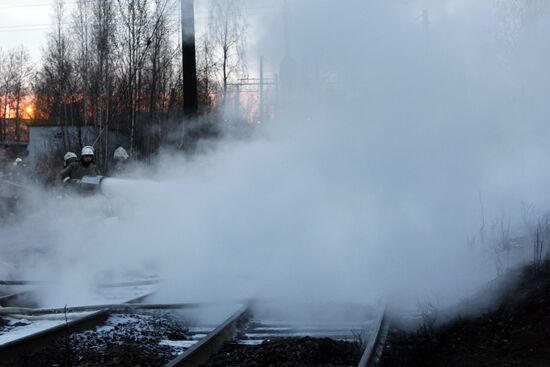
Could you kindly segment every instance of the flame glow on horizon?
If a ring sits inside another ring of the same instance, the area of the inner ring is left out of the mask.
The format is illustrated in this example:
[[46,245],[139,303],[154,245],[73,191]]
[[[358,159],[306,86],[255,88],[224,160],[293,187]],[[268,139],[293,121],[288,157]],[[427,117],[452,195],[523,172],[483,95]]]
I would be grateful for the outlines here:
[[[19,103],[19,117],[22,119],[30,120],[34,119],[35,115],[34,114],[35,110],[34,103],[34,97],[29,95],[22,97]],[[0,118],[13,119],[17,117],[17,110],[15,102],[11,101],[7,103],[6,102],[1,95],[0,98]]]

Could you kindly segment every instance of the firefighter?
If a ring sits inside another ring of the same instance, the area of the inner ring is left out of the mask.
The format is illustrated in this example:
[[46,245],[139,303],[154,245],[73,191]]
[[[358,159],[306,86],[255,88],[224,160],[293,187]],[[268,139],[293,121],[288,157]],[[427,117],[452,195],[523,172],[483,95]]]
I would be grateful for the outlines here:
[[64,168],[66,168],[70,163],[77,162],[78,160],[78,158],[76,154],[72,152],[67,152],[64,156]]
[[24,177],[26,169],[26,166],[21,158],[17,157],[14,161],[11,168],[8,172],[8,180],[11,180],[12,182],[21,183]]
[[124,169],[128,163],[129,161],[129,156],[126,150],[121,146],[119,146],[114,152],[113,156],[114,162],[114,166],[112,170],[113,175],[118,175],[122,173],[123,173]]
[[68,164],[58,175],[58,182],[65,182],[70,179],[73,180],[79,180],[85,176],[97,176],[101,175],[100,171],[94,162],[94,148],[90,146],[86,146],[82,148],[80,160]]
[[22,197],[26,182],[26,166],[21,158],[17,157],[13,162],[11,166],[9,167],[5,176],[0,175],[1,180],[0,191],[0,217],[5,214],[14,215],[18,210],[20,201]]

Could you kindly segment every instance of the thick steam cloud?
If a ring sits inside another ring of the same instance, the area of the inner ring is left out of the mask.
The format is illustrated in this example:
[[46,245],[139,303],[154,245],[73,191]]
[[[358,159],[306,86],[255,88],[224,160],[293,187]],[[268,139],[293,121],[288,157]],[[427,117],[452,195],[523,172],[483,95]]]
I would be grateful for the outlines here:
[[428,296],[443,302],[453,301],[496,275],[489,250],[470,238],[476,234],[483,222],[505,217],[517,231],[523,230],[518,214],[522,203],[532,203],[542,211],[550,205],[549,175],[544,167],[550,150],[545,142],[548,132],[550,75],[547,71],[550,49],[544,39],[550,30],[549,14],[526,7],[520,12],[510,11],[513,2],[440,1],[436,2],[304,1],[291,2],[290,54],[284,55],[279,20],[266,23],[254,51],[275,64],[282,59],[287,73],[281,76],[281,108],[274,120],[260,125],[251,140],[221,140],[191,158],[170,151],[160,156],[154,168],[141,168],[132,180],[107,179],[104,185],[105,197],[56,200],[51,193],[38,192],[29,199],[24,217],[17,223],[3,226],[0,248],[8,260],[17,262],[18,276],[34,279],[50,279],[66,283],[65,294],[50,294],[46,302],[86,302],[89,287],[108,276],[132,273],[155,273],[165,279],[163,297],[179,301],[238,298],[248,296],[326,300],[374,300],[395,292],[411,303]]

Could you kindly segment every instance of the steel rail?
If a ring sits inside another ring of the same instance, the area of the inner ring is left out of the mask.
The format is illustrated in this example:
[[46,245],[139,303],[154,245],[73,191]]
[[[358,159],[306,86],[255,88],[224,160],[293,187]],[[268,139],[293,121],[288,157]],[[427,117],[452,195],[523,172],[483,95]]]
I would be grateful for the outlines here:
[[381,312],[374,325],[374,332],[370,338],[368,343],[366,347],[358,364],[358,367],[375,367],[380,354],[381,354],[384,341],[387,331],[389,324],[386,314],[385,308],[383,308]]
[[[235,329],[239,320],[242,320],[249,310],[247,306],[244,306],[229,318],[206,337],[179,356],[163,366],[165,367],[184,367],[199,366],[207,361],[221,349],[226,342],[230,341],[235,333]],[[388,323],[384,309],[367,330],[370,335],[369,342],[363,351],[358,367],[372,367],[374,366],[383,345],[384,337],[387,331]]]
[[[104,288],[127,287],[130,286],[149,285],[157,284],[162,280],[158,279],[143,279],[145,280],[130,281],[110,283],[103,283],[99,284],[99,287]],[[55,284],[55,282],[46,280],[42,281],[36,280],[0,280],[0,285],[8,286],[27,285],[38,285]]]
[[211,307],[215,306],[215,303],[187,303],[165,304],[154,304],[132,303],[124,303],[122,304],[104,304],[58,308],[47,308],[43,309],[20,307],[8,307],[0,308],[0,316],[8,316],[12,315],[27,316],[36,316],[58,314],[65,314],[97,311],[106,310],[112,312],[118,312],[122,313],[127,312],[133,312],[137,310],[158,310],[191,309],[197,309]]
[[[67,335],[71,333],[92,328],[104,322],[109,317],[109,310],[100,310],[79,318],[68,321],[65,323],[49,328],[40,331],[14,340],[0,345],[0,362],[10,361],[22,356],[28,355],[35,351],[44,347],[48,342]],[[153,293],[149,293],[123,303],[130,303],[141,302]]]
[[51,283],[53,282],[43,281],[38,281],[20,280],[0,280],[0,285],[10,286],[23,285],[41,285]]
[[154,285],[158,284],[162,280],[158,279],[146,279],[148,280],[130,281],[123,282],[109,283],[105,283],[98,285],[102,288],[106,288],[125,287],[131,286],[150,285]]
[[15,303],[13,302],[19,298],[27,297],[32,293],[29,291],[20,291],[22,292],[17,292],[1,296],[0,297],[0,306],[2,307],[6,307],[11,305]]
[[164,367],[194,367],[206,362],[210,357],[218,352],[222,348],[225,343],[233,338],[239,322],[247,317],[249,310],[249,305],[248,303],[244,305],[204,338],[177,357],[165,364]]

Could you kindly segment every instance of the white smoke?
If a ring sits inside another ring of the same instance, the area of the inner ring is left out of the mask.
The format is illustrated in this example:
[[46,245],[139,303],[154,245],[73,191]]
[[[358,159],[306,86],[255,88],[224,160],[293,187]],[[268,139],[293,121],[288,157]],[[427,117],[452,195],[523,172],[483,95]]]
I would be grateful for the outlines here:
[[[510,13],[507,2],[443,1],[434,2],[304,1],[291,2],[291,54],[281,88],[281,109],[275,120],[258,127],[253,140],[225,140],[191,158],[170,151],[160,157],[153,170],[142,169],[140,180],[107,179],[104,186],[107,197],[35,200],[19,223],[1,229],[0,249],[18,262],[21,277],[61,281],[70,286],[61,293],[50,294],[49,302],[88,300],[89,287],[106,277],[124,273],[155,273],[165,279],[163,300],[188,301],[260,296],[309,300],[374,300],[395,292],[411,303],[422,297],[432,297],[443,303],[454,301],[495,275],[493,261],[478,241],[473,245],[468,240],[482,226],[481,197],[487,222],[503,217],[519,228],[521,203],[532,203],[541,210],[550,206],[550,176],[544,166],[550,153],[546,138],[548,132],[550,75],[547,71],[550,48],[544,40],[550,29],[549,16],[529,9]],[[283,59],[279,20],[263,23],[255,53],[273,61]],[[292,90],[283,82],[291,75]]]

